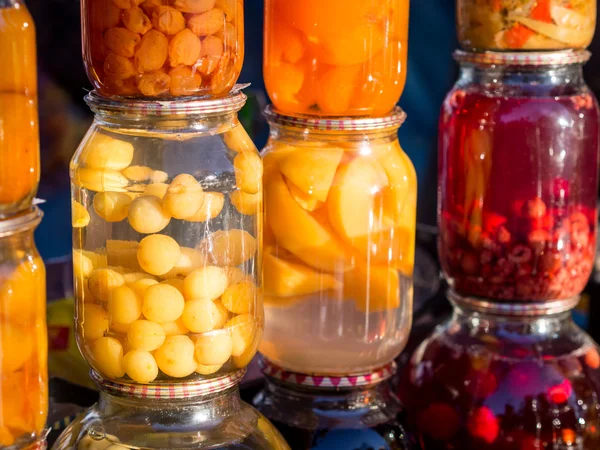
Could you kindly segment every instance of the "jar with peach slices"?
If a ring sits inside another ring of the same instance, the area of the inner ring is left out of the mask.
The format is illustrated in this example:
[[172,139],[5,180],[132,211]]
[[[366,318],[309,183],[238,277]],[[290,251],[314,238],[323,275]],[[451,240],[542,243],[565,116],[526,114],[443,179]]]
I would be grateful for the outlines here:
[[144,98],[201,97],[226,97],[239,76],[244,56],[243,0],[82,0],[82,27],[83,57],[88,77],[93,85],[101,95]]
[[91,93],[86,99],[96,115],[94,123],[82,142],[71,163],[73,213],[74,269],[77,302],[76,315],[78,345],[99,378],[131,383],[174,383],[223,376],[245,368],[257,351],[263,328],[260,237],[262,232],[262,160],[236,116],[246,97],[238,92],[225,99],[181,102],[113,102]]
[[0,223],[0,448],[9,449],[45,448],[45,426],[48,410],[48,390],[47,357],[48,338],[46,326],[46,278],[44,264],[35,246],[33,234],[42,217],[41,211],[34,207]]
[[409,0],[305,0],[301,1],[283,0],[265,0],[265,13],[264,78],[268,94],[276,108],[287,114],[310,114],[322,116],[383,116],[392,112],[404,89],[407,71]]
[[269,361],[290,372],[341,375],[365,373],[389,363],[401,352],[409,333],[412,310],[417,185],[414,167],[398,143],[397,132],[405,117],[400,110],[382,118],[331,120],[282,115],[268,107],[266,112],[271,128],[271,136],[264,153],[265,228],[263,274],[264,278],[266,329],[260,351]]

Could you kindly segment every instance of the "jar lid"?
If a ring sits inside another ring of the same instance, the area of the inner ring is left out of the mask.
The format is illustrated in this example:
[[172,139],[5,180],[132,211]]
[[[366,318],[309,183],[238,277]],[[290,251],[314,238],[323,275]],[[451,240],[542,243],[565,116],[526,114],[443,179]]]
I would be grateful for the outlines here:
[[30,208],[20,212],[9,218],[0,220],[0,237],[9,236],[13,234],[34,229],[40,222],[43,216],[43,212],[37,206],[33,206]]
[[339,118],[304,115],[287,115],[280,112],[271,105],[268,105],[263,113],[269,122],[278,125],[307,130],[326,131],[370,131],[381,130],[391,128],[399,128],[404,122],[406,118],[406,114],[400,107],[396,107],[390,114],[382,117],[347,117]]
[[287,371],[272,363],[265,358],[261,358],[260,362],[264,375],[275,379],[285,383],[309,387],[328,389],[348,388],[361,387],[377,384],[392,377],[396,371],[397,365],[393,362],[375,370],[365,373],[352,375],[336,376],[331,376],[311,374],[305,374]]
[[145,385],[141,384],[122,382],[116,382],[104,379],[100,374],[93,370],[89,371],[92,379],[98,386],[100,390],[114,396],[123,397],[163,400],[168,399],[187,399],[204,396],[227,390],[237,385],[246,373],[246,369],[242,369],[231,373],[202,380],[173,383],[158,383]]
[[529,302],[525,301],[512,301],[487,299],[478,297],[460,295],[451,289],[448,289],[448,298],[453,304],[483,313],[511,316],[528,317],[534,317],[554,314],[558,314],[569,311],[576,307],[580,300],[580,296],[575,296],[567,299],[563,299],[543,301],[533,301]]
[[581,64],[586,62],[590,59],[591,53],[586,50],[540,51],[542,52],[497,52],[493,51],[479,52],[471,52],[459,50],[454,52],[454,59],[461,63],[465,63],[485,65],[498,65],[530,67],[543,66],[554,66],[576,64]]
[[215,115],[239,111],[245,104],[247,97],[241,90],[250,85],[236,85],[226,97],[215,99],[210,98],[202,99],[195,98],[172,100],[151,100],[125,99],[121,98],[117,100],[99,95],[96,91],[92,91],[85,96],[85,101],[94,112],[111,112],[141,116],[153,116],[162,117],[196,115]]

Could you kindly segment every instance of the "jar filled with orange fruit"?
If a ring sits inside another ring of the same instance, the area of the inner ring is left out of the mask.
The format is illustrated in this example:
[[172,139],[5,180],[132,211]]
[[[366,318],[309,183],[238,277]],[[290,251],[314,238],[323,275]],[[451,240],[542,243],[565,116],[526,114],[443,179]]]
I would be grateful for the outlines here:
[[335,376],[370,372],[392,361],[403,349],[410,330],[412,311],[417,189],[416,176],[412,163],[400,147],[397,134],[405,114],[398,109],[386,117],[336,120],[317,119],[304,116],[283,116],[268,107],[266,114],[271,127],[271,135],[264,154],[265,231],[264,236],[265,335],[259,350],[268,360],[287,371]]
[[45,266],[35,246],[33,234],[41,219],[42,213],[35,207],[10,219],[0,222],[0,448],[25,448],[45,439],[44,429],[48,408],[47,347],[45,281]]
[[114,101],[92,94],[86,98],[95,115],[95,121],[71,161],[74,261],[77,337],[79,348],[98,376],[112,382],[139,384],[174,384],[231,375],[245,368],[257,351],[263,328],[262,290],[260,280],[261,263],[262,161],[254,145],[236,117],[245,100],[244,94],[237,92],[224,99],[181,102],[162,102],[156,110],[146,101]]
[[244,55],[243,0],[82,0],[82,24],[83,58],[89,79],[101,95],[144,98],[195,97],[223,97],[227,95],[235,83],[240,73]]
[[6,217],[30,207],[39,183],[39,149],[36,47],[35,25],[29,12],[22,0],[0,0],[0,53],[2,57],[2,66],[0,72],[0,217]]
[[276,108],[287,114],[312,114],[324,116],[355,116],[359,115],[382,116],[390,113],[402,94],[406,79],[409,0],[307,0],[301,1],[279,0],[265,0],[264,78],[268,93]]

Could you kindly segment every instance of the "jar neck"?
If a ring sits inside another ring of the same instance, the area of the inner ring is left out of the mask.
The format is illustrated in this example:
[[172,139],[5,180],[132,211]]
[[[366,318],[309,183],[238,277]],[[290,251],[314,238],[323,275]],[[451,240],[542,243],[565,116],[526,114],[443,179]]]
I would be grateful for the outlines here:
[[326,144],[334,146],[342,143],[345,145],[354,145],[358,147],[362,145],[381,144],[397,140],[399,127],[392,127],[367,131],[339,131],[333,130],[327,131],[297,128],[278,124],[270,121],[270,140],[285,143],[295,144],[304,141],[308,144]]
[[29,228],[28,230],[17,232],[13,234],[6,236],[2,237],[2,247],[3,251],[11,252],[20,251],[24,251],[27,253],[38,253],[35,246],[34,235],[34,230]]
[[588,91],[583,75],[583,64],[578,63],[561,66],[530,66],[508,65],[479,65],[471,63],[461,63],[459,80],[456,87],[463,88],[478,86],[482,86],[491,93],[497,95],[524,96],[530,97],[568,95],[577,95]]

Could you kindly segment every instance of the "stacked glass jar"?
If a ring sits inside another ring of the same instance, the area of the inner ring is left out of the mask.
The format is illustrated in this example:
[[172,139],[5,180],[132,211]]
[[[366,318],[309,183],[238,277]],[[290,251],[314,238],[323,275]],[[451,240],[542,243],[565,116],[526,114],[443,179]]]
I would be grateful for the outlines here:
[[37,72],[35,38],[35,25],[24,3],[20,0],[0,0],[0,47],[3,63],[0,73],[0,447],[4,449],[26,449],[46,446],[45,426],[48,408],[47,350],[45,268],[33,241],[33,233],[43,214],[33,203],[39,180],[39,147],[37,97]]
[[459,35],[466,50],[455,53],[461,68],[459,80],[446,98],[441,113],[439,133],[439,254],[455,311],[450,321],[438,330],[415,351],[399,389],[425,449],[477,448],[483,450],[567,449],[596,449],[600,444],[599,424],[600,360],[597,344],[573,323],[569,310],[575,307],[591,273],[596,248],[599,153],[599,103],[584,82],[582,68],[590,54],[583,48],[590,43],[595,24],[595,1],[571,3],[542,1],[514,3],[501,1],[485,4],[469,0],[458,0]]
[[261,276],[262,252],[262,159],[236,116],[247,98],[234,85],[240,73],[243,56],[243,4],[241,0],[177,0],[173,1],[87,0],[82,2],[83,58],[95,90],[85,98],[96,119],[74,155],[71,166],[77,342],[82,353],[92,367],[91,376],[101,390],[101,401],[71,425],[55,445],[55,449],[122,448],[252,448],[257,449],[288,448],[278,432],[255,410],[241,401],[237,385],[257,350],[264,328]]
[[394,371],[393,361],[405,345],[411,326],[417,189],[414,167],[398,143],[397,133],[406,116],[396,106],[405,84],[409,0],[341,1],[310,1],[267,0],[265,7],[265,83],[273,104],[265,112],[272,131],[264,153],[265,232],[264,245],[265,336],[260,347],[268,386],[256,399],[256,407],[274,422],[295,449],[316,448],[320,445],[342,448],[410,448],[411,443],[402,427],[401,407],[385,381]]

